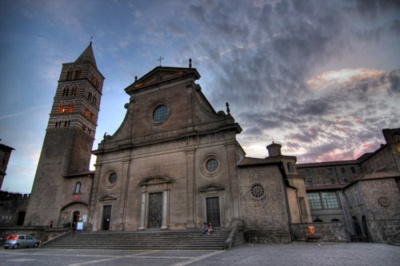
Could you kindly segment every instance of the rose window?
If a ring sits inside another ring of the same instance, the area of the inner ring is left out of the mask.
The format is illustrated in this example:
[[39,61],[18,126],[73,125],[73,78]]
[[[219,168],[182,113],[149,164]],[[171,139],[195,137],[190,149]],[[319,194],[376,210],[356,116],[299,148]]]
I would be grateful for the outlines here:
[[261,184],[254,184],[253,186],[252,184],[251,191],[251,195],[256,199],[260,199],[264,197],[265,196],[265,192],[264,189]]

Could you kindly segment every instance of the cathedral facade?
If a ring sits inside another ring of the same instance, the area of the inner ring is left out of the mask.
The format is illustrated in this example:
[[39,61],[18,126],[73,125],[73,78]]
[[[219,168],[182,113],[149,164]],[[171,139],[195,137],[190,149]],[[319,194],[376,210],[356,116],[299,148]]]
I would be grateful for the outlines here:
[[125,105],[126,115],[118,130],[113,135],[106,135],[93,152],[97,157],[94,174],[88,170],[90,156],[99,108],[103,78],[96,65],[91,44],[75,62],[63,65],[28,208],[25,225],[45,225],[53,222],[57,226],[82,221],[86,230],[98,231],[175,230],[199,229],[204,222],[211,223],[216,228],[226,228],[239,227],[249,231],[262,232],[265,242],[289,243],[292,239],[291,225],[312,222],[303,176],[296,173],[296,157],[281,155],[281,145],[274,143],[268,146],[269,156],[263,159],[247,157],[236,137],[242,130],[231,114],[228,103],[226,111],[215,111],[196,82],[201,76],[193,67],[156,67],[125,89],[130,102]]
[[[278,242],[290,242],[290,223],[310,220],[305,194],[304,180],[295,174],[295,158],[282,156],[280,152],[280,145],[275,144],[270,147],[271,151],[277,153],[266,159],[247,158],[244,151],[235,138],[242,130],[228,110],[216,112],[202,92],[201,87],[194,82],[201,77],[195,68],[157,67],[125,89],[130,98],[126,115],[119,129],[112,135],[106,135],[94,153],[97,158],[88,225],[93,230],[142,230],[155,229],[166,230],[199,229],[204,222],[212,223],[214,227],[221,228],[240,226],[271,232],[271,238]],[[297,194],[291,193],[295,185],[301,191]],[[302,214],[299,207],[302,199],[304,209]]]

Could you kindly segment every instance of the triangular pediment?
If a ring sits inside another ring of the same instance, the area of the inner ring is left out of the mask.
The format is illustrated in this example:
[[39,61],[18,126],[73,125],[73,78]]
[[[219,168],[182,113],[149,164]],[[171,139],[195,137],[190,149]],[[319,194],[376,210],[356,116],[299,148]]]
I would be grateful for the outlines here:
[[198,191],[202,192],[206,192],[217,191],[225,190],[226,189],[222,186],[214,185],[209,185],[205,186],[199,189],[201,190]]
[[140,182],[140,186],[158,185],[160,184],[171,183],[172,181],[171,179],[166,176],[152,176],[145,179]]
[[195,68],[190,68],[168,67],[162,67],[160,66],[155,68],[151,71],[139,79],[125,89],[126,93],[133,90],[139,90],[149,86],[181,78],[186,76],[191,75],[197,80],[200,76],[200,75]]
[[102,197],[101,196],[100,201],[112,201],[117,200],[117,198],[109,195],[107,195]]

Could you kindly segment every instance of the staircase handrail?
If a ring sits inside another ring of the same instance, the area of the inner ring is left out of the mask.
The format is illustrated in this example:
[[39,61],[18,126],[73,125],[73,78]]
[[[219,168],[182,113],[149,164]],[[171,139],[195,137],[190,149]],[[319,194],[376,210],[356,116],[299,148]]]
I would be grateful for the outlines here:
[[226,241],[225,242],[225,250],[229,250],[233,247],[237,232],[238,232],[238,226],[234,226],[231,231]]

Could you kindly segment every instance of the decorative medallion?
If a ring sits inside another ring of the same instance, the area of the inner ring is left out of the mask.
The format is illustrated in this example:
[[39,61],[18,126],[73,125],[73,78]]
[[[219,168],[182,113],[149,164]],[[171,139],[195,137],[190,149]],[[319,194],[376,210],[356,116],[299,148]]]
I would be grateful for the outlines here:
[[384,196],[383,196],[379,198],[378,201],[379,204],[384,207],[388,207],[390,205],[390,201],[388,197]]

